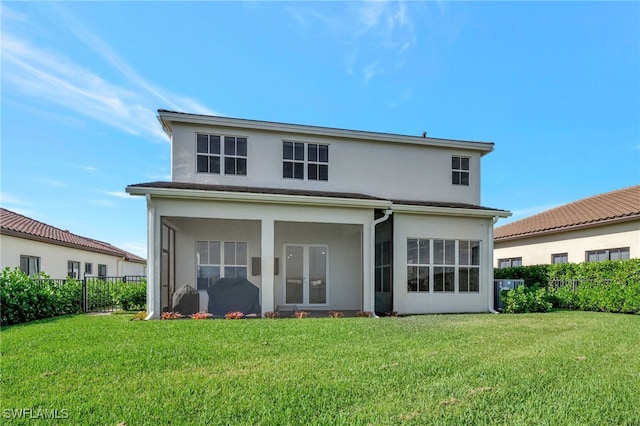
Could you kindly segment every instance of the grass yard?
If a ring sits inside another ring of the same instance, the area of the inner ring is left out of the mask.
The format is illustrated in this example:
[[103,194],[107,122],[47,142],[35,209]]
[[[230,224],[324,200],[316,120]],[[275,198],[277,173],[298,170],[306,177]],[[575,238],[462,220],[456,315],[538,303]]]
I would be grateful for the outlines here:
[[[1,332],[1,420],[5,424],[142,425],[320,425],[477,424],[542,425],[640,425],[640,316],[586,312],[558,311],[546,314],[498,315],[440,315],[374,319],[368,318],[319,319],[130,321],[129,315],[63,317],[4,328]],[[29,418],[12,418],[21,412]],[[53,414],[65,418],[43,419]]]

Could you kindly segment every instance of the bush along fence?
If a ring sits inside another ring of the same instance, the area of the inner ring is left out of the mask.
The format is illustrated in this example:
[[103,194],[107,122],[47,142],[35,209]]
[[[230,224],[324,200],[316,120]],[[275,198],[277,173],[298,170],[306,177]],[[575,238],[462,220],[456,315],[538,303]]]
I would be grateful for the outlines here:
[[86,277],[82,279],[51,279],[43,273],[33,277],[28,276],[18,268],[13,269],[7,268],[2,271],[0,279],[0,322],[2,326],[56,316],[86,312],[122,310],[144,310],[146,303],[146,277],[142,276],[107,277]]
[[514,312],[544,312],[545,301],[557,308],[608,312],[640,314],[640,258],[618,261],[592,262],[526,266],[520,267],[495,269],[494,275],[496,279],[524,279],[526,287],[519,292],[505,292],[503,298],[506,312],[510,312],[509,308],[514,308]]

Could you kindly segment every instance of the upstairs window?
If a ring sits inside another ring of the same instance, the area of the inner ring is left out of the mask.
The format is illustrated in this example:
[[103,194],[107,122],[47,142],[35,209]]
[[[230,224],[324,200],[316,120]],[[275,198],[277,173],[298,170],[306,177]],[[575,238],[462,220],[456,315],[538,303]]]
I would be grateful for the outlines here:
[[214,135],[212,134],[197,134],[196,139],[196,151],[197,159],[196,163],[197,173],[203,173],[233,175],[239,175],[246,176],[247,172],[247,138],[241,137]]
[[325,144],[318,144],[294,142],[285,142],[283,144],[283,178],[305,180],[328,181],[328,166],[329,146]]
[[469,181],[470,158],[468,157],[452,156],[452,185],[460,185],[469,186]]

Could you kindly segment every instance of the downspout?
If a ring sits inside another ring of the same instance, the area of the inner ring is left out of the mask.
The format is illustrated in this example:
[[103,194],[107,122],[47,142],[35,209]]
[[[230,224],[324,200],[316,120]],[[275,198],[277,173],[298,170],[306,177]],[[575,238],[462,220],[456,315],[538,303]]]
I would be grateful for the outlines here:
[[[387,220],[393,212],[392,208],[387,208],[383,216],[375,220],[371,223],[370,230],[370,238],[372,246],[372,250],[370,250],[370,267],[373,271],[373,274],[369,274],[375,282],[375,230],[378,224],[383,222]],[[375,312],[375,284],[374,282],[371,286],[372,290],[369,296],[372,309],[372,315],[374,318],[378,318]]]
[[491,297],[489,301],[489,312],[495,314],[500,313],[494,309],[493,305],[495,298],[495,289],[493,269],[493,253],[494,249],[493,236],[493,229],[499,218],[498,216],[494,216],[491,225],[488,230],[488,252],[491,256],[492,262],[490,267],[491,269],[490,291],[488,292]]

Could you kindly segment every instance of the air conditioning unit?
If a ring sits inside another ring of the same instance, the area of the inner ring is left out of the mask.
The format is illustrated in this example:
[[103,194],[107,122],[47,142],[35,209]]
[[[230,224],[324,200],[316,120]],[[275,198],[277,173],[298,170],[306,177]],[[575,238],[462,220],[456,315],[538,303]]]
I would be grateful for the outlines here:
[[524,279],[494,279],[494,309],[497,311],[503,311],[503,304],[501,298],[501,292],[504,290],[510,291],[524,284]]

